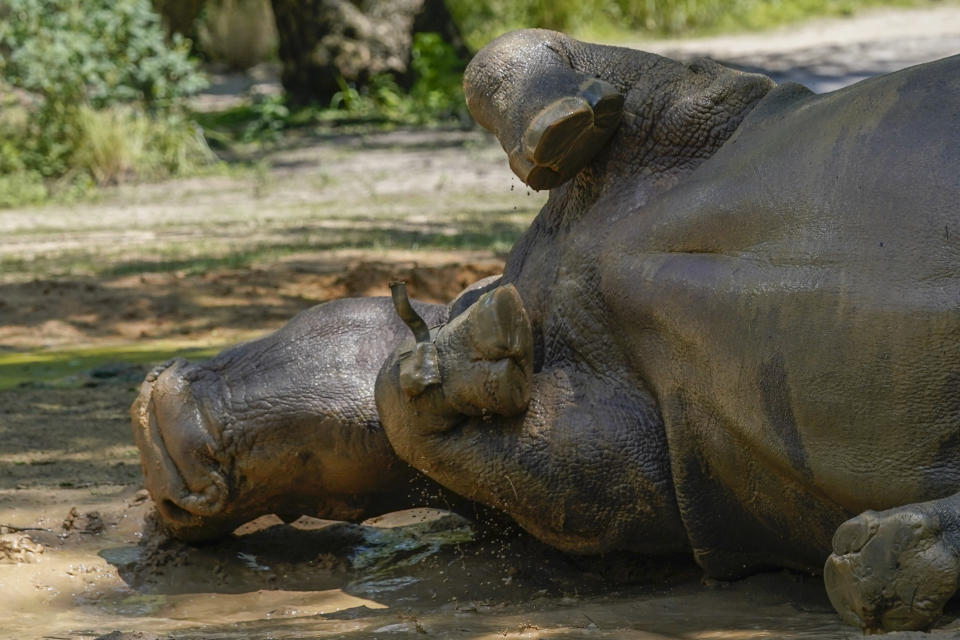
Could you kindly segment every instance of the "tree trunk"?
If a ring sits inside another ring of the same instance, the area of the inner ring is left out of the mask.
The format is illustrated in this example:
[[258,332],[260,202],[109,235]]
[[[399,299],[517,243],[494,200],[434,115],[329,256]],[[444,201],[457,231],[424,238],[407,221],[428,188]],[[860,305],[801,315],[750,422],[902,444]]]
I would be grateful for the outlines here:
[[203,7],[205,0],[154,0],[153,4],[157,12],[162,18],[169,37],[177,33],[194,40],[197,19]]
[[296,103],[328,103],[344,81],[355,86],[364,86],[373,75],[392,74],[403,87],[408,89],[414,78],[410,72],[411,48],[414,33],[428,31],[438,32],[465,61],[469,55],[456,26],[443,0],[272,0],[279,39],[279,56],[282,63],[282,83],[290,99]]

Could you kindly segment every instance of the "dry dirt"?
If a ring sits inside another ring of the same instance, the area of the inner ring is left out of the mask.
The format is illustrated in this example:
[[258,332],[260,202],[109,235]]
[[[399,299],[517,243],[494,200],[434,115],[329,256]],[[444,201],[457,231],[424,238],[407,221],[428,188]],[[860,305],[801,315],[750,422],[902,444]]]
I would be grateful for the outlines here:
[[[733,639],[854,638],[861,634],[840,624],[825,597],[819,578],[779,572],[734,583],[702,582],[696,568],[684,557],[657,563],[627,556],[580,560],[552,552],[500,521],[475,523],[441,512],[407,512],[356,525],[302,519],[290,526],[264,518],[217,545],[191,547],[161,538],[143,521],[149,510],[126,412],[145,365],[107,362],[64,385],[38,380],[0,393],[0,638],[500,638]],[[512,178],[494,141],[477,131],[402,131],[373,135],[305,139],[268,155],[259,170],[151,185],[119,187],[96,204],[0,211],[0,375],[21,357],[67,363],[72,349],[113,350],[225,345],[275,328],[299,310],[338,296],[386,294],[389,279],[404,277],[416,298],[447,301],[466,284],[500,269],[504,252],[543,201]],[[832,39],[837,78],[856,76],[870,60],[896,57],[873,17],[864,27],[818,27],[785,55],[737,44],[665,43],[680,53],[707,53],[748,66],[815,68],[816,35],[875,29],[876,38],[857,36],[850,47]],[[883,33],[897,25],[930,24],[932,44],[906,27],[903,63],[913,62],[910,52],[951,45],[960,29],[960,12],[943,6],[930,13],[897,13]],[[892,634],[892,638],[960,637],[960,621],[952,608],[935,634]]]

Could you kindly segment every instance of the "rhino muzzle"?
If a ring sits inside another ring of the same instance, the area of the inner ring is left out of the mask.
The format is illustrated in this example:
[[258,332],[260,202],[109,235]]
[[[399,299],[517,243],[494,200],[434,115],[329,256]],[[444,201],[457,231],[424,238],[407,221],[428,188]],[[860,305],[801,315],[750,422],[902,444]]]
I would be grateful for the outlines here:
[[229,493],[222,465],[214,452],[223,451],[217,442],[217,435],[192,391],[188,374],[191,365],[178,358],[156,368],[143,382],[139,396],[131,408],[134,436],[139,449],[147,488],[163,518],[174,527],[196,527],[205,524],[205,520],[223,514]]

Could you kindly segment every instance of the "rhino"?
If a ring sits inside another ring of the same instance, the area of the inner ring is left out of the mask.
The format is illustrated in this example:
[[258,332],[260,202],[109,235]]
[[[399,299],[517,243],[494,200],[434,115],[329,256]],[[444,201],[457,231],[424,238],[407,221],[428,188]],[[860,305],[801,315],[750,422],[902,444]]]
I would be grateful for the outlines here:
[[627,551],[655,554],[690,552],[708,576],[729,580],[776,566],[823,573],[827,594],[842,619],[869,632],[934,626],[960,577],[960,56],[920,65],[823,95],[700,59],[685,64],[636,50],[580,42],[558,32],[532,29],[505,34],[477,53],[465,72],[465,97],[475,119],[499,138],[515,174],[534,189],[550,189],[547,203],[509,254],[501,277],[474,285],[448,306],[411,303],[400,286],[389,298],[341,300],[310,309],[272,336],[227,351],[206,364],[175,362],[149,375],[131,412],[149,490],[172,533],[191,540],[213,537],[263,512],[349,518],[423,502],[419,493],[496,508],[546,544],[577,555]]

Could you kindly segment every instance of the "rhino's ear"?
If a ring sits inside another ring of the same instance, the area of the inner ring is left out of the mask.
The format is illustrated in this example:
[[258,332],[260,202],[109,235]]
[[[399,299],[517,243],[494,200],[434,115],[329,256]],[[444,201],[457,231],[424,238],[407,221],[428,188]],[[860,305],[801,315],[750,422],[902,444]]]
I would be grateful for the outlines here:
[[536,29],[508,33],[486,46],[468,65],[464,78],[464,88],[468,107],[478,123],[494,133],[507,153],[512,170],[523,182],[538,190],[556,187],[576,175],[608,141],[620,122],[624,98],[612,84],[572,68],[567,54],[571,40],[561,33]]

